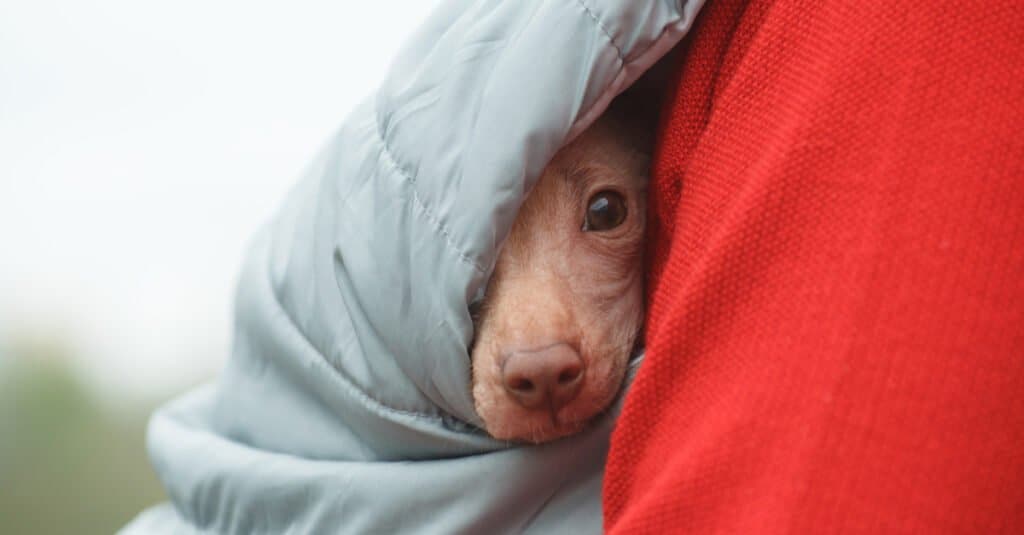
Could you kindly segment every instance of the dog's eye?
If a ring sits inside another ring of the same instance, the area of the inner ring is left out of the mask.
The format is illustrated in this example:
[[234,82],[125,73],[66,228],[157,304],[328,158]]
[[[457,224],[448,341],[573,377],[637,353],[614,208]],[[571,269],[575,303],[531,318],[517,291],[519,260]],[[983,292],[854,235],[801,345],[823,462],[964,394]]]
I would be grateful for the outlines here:
[[597,193],[590,198],[582,230],[588,232],[597,232],[610,230],[619,226],[625,221],[627,212],[625,201],[619,193],[608,190],[604,190]]

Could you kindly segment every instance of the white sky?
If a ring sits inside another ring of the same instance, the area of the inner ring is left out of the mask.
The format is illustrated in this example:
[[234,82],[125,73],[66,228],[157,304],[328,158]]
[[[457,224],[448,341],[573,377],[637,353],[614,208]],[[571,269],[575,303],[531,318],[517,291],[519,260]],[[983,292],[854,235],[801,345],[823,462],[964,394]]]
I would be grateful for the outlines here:
[[288,2],[108,0],[0,0],[0,348],[18,337],[60,336],[74,349],[75,366],[96,389],[119,398],[159,397],[217,373],[229,351],[231,294],[247,240],[274,209],[309,159],[354,105],[377,85],[400,44],[437,2],[417,0],[365,1],[292,0]]

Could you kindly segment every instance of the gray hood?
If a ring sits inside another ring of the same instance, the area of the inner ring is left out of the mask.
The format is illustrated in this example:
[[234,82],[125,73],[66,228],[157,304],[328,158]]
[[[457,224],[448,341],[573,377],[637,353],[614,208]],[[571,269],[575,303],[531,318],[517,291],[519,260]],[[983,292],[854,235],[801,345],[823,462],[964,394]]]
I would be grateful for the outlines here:
[[171,403],[154,414],[148,436],[150,454],[172,502],[147,511],[125,528],[124,533],[516,532],[601,531],[600,485],[614,410],[579,435],[542,446],[522,446],[495,441],[483,433],[471,399],[468,346],[473,334],[467,307],[484,286],[524,196],[557,149],[589,125],[609,102],[682,38],[701,3],[646,0],[528,0],[504,2],[460,0],[444,2],[400,52],[380,90],[355,110],[313,163],[274,218],[255,238],[246,260],[236,296],[234,346],[229,364],[218,381]]

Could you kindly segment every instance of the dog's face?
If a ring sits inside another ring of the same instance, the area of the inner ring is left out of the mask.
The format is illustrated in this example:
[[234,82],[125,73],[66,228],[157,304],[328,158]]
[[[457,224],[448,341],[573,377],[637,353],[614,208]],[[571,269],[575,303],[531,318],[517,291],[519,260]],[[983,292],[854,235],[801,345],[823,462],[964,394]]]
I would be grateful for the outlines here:
[[643,320],[643,256],[648,155],[638,148],[626,130],[609,119],[602,119],[557,153],[524,203],[499,256],[483,302],[474,311],[476,334],[472,351],[472,390],[477,411],[492,437],[539,443],[575,433],[611,403],[620,387]]

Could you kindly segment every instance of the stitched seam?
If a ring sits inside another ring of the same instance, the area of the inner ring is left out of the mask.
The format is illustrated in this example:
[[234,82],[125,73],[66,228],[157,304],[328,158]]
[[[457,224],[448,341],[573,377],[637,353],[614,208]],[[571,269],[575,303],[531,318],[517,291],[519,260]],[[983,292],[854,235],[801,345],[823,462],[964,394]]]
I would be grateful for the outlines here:
[[592,20],[596,27],[602,32],[616,52],[620,62],[625,62],[625,56],[622,50],[614,40],[610,33],[599,18],[587,4],[582,0],[576,0],[579,5]]
[[448,247],[463,262],[482,274],[486,271],[456,244],[449,230],[434,214],[423,200],[419,196],[417,188],[417,182],[412,173],[400,165],[389,145],[383,131],[379,114],[375,110],[374,119],[375,131],[381,145],[381,152],[387,161],[402,178],[411,185],[412,199],[417,208],[422,212],[423,216],[440,233]]

